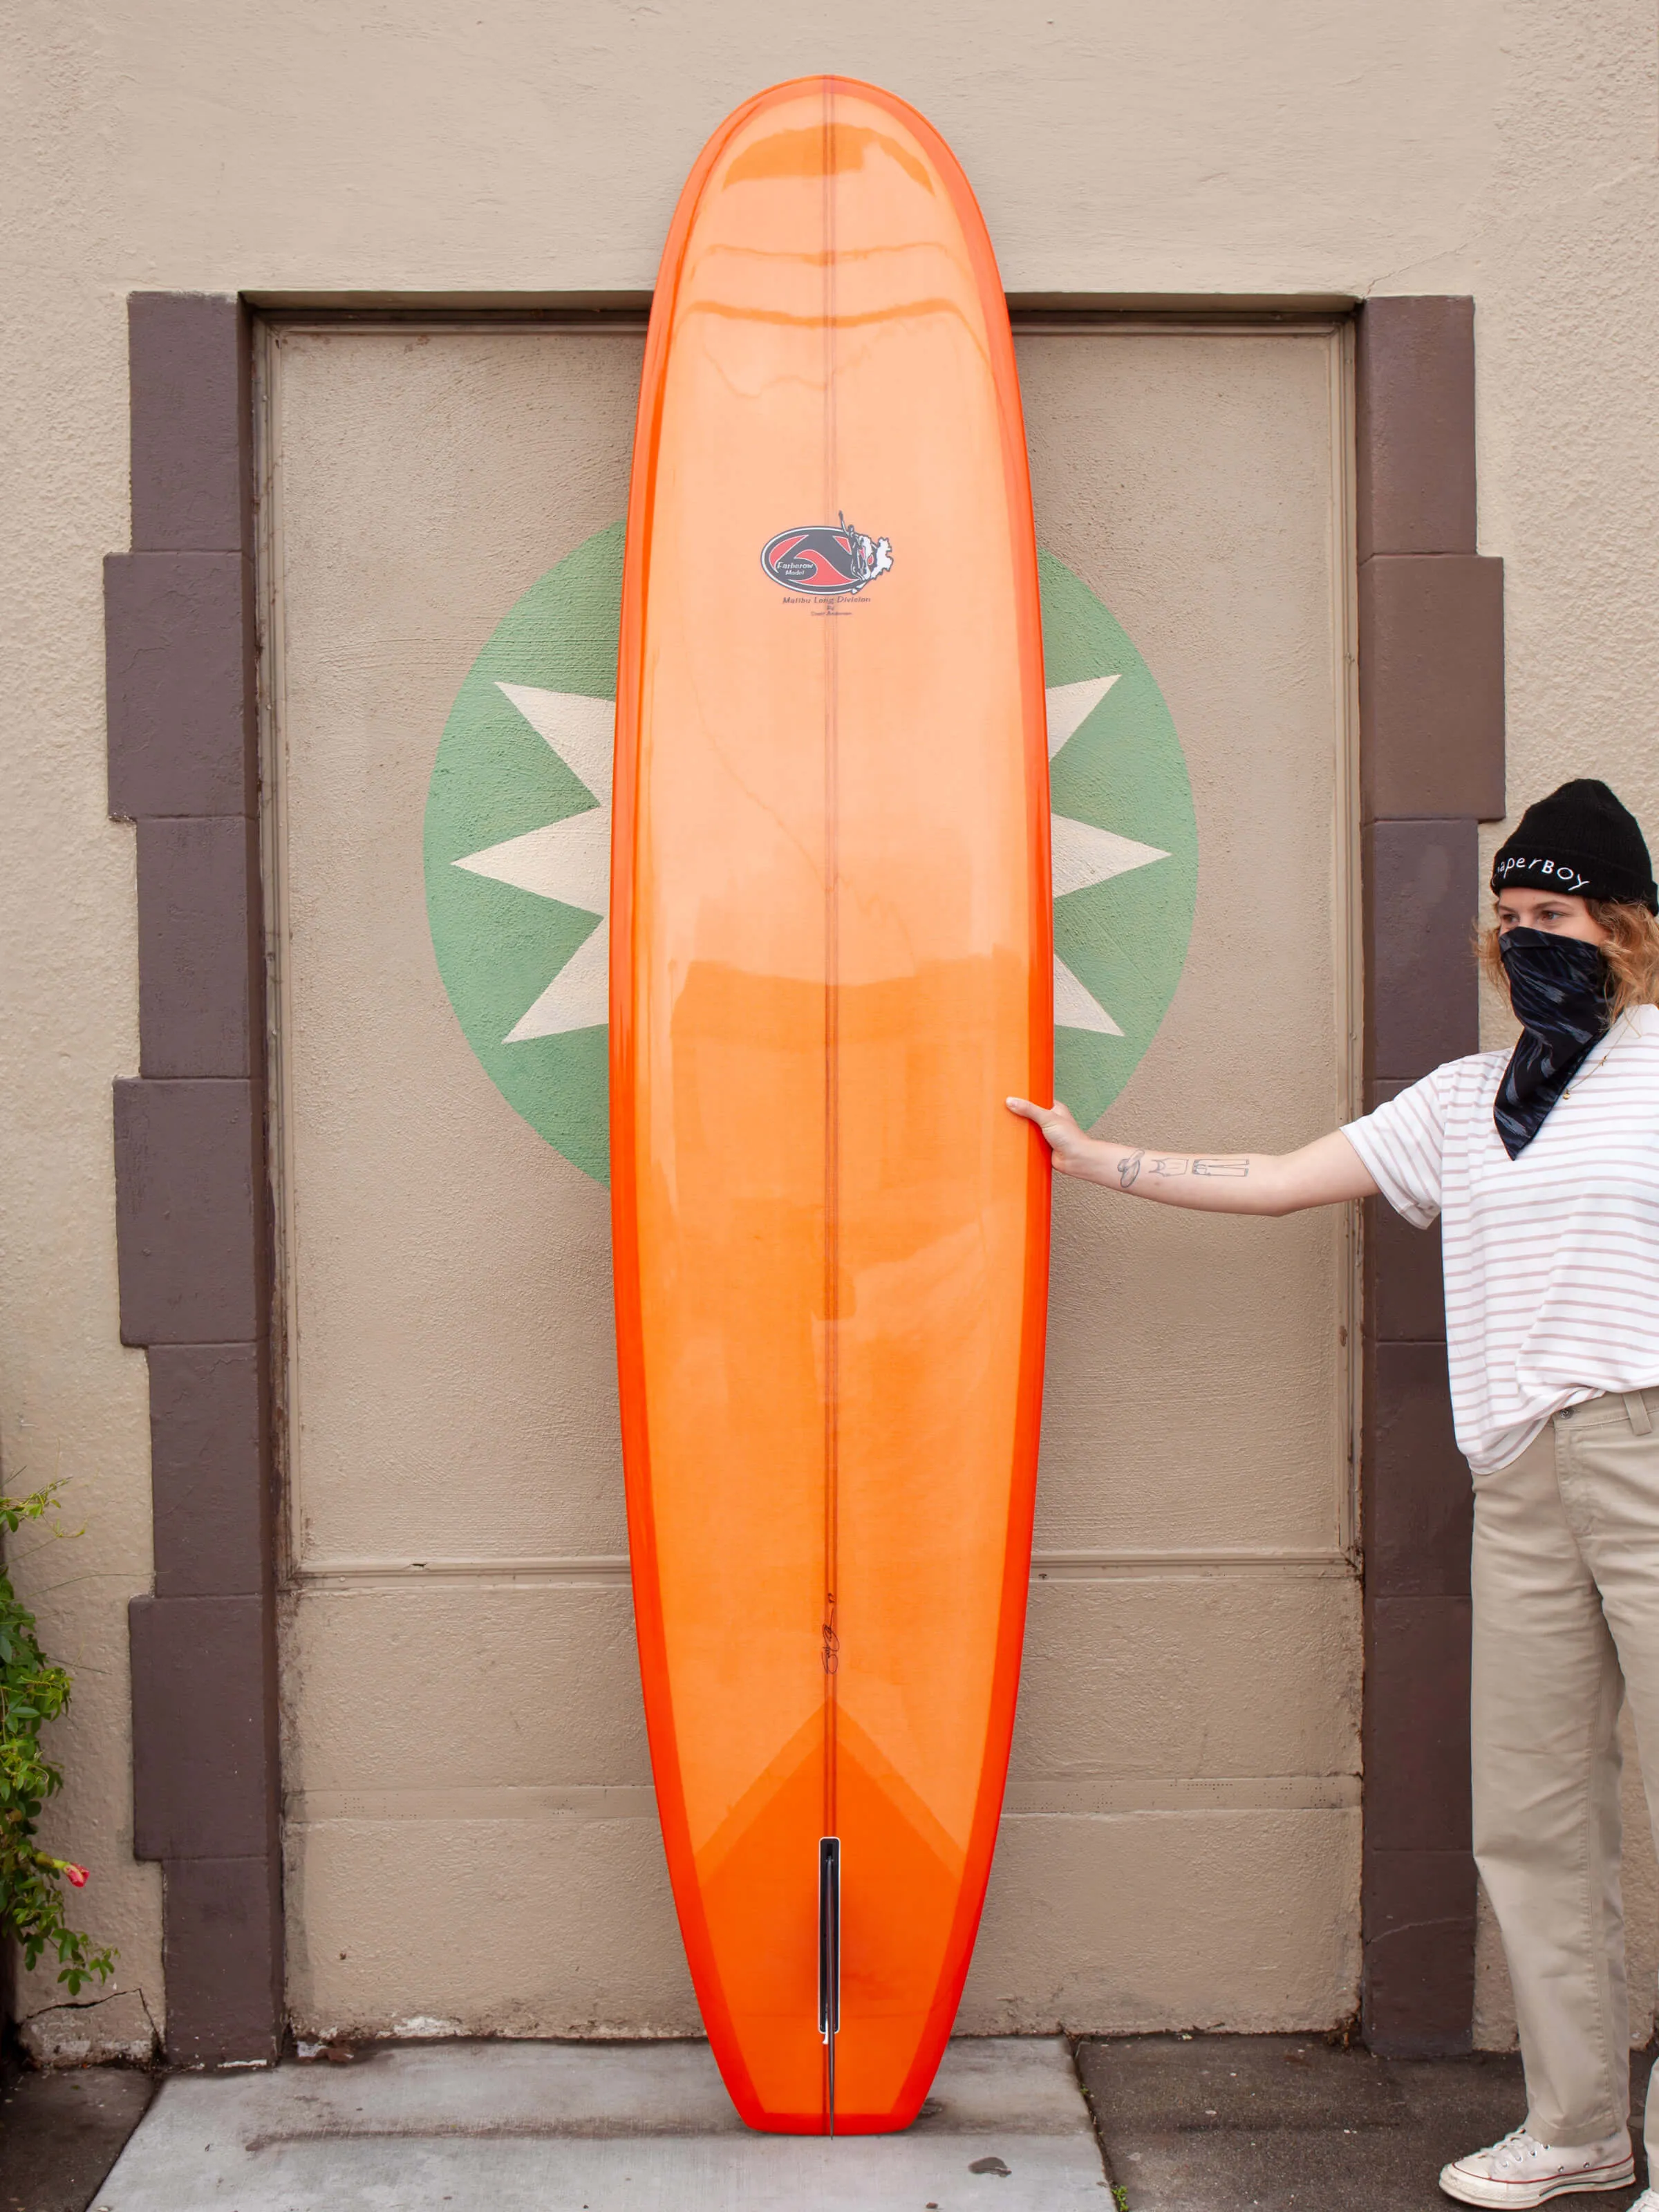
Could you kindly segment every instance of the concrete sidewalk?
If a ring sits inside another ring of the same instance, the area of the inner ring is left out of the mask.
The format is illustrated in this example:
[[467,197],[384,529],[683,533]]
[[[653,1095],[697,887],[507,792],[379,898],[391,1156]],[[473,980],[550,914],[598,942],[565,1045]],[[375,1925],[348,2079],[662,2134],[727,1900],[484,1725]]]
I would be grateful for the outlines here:
[[[1311,2036],[1157,2036],[1066,2042],[1058,2039],[964,2040],[952,2044],[921,2119],[905,2136],[837,2141],[751,2136],[737,2118],[702,2042],[625,2045],[489,2042],[384,2046],[344,2065],[288,2063],[275,2071],[167,2079],[109,2177],[89,2199],[97,2212],[1103,2212],[1114,2203],[1144,2212],[1448,2212],[1435,2180],[1444,2160],[1498,2137],[1523,2117],[1520,2062],[1507,2056],[1390,2062]],[[76,2177],[105,2170],[66,2122],[72,2105],[107,2131],[141,2110],[147,2081],[93,2073],[25,2083],[56,2118],[29,2154],[45,2154],[54,2132],[64,2159],[34,2173],[18,2202],[33,2212],[87,2212]],[[1632,2055],[1633,2109],[1638,2113],[1652,2053]],[[1635,2192],[1556,2201],[1620,2212]],[[1105,2148],[1103,2161],[1078,2081],[1081,2075]]]
[[903,2136],[826,2140],[750,2135],[734,2114],[705,2044],[584,2045],[492,2042],[376,2049],[348,2066],[288,2063],[271,2072],[168,2079],[94,2201],[109,2212],[1098,2212],[1112,2199],[1069,2049],[1062,2039],[1007,2039],[954,2042],[918,2123]]

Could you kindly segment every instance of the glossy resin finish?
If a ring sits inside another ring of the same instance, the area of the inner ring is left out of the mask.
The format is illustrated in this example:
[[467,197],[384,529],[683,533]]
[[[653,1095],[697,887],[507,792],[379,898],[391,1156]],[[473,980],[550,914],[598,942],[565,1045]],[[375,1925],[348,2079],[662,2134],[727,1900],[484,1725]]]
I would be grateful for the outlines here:
[[[751,2125],[817,2133],[856,2131],[903,2127],[921,2106],[952,2021],[980,1914],[1004,1786],[1027,1589],[1048,1271],[1047,1148],[1001,1100],[1050,1094],[1052,1035],[1047,757],[1035,546],[1019,403],[1005,302],[981,218],[949,149],[914,111],[868,85],[811,78],[764,93],[721,126],[687,182],[664,255],[645,361],[629,517],[617,708],[611,1030],[615,1255],[623,1432],[639,1646],[663,1831],[691,1970],[724,2079]],[[840,1838],[840,1990],[821,1989],[822,1838]],[[826,2039],[820,2014],[839,1995],[839,2033]]]

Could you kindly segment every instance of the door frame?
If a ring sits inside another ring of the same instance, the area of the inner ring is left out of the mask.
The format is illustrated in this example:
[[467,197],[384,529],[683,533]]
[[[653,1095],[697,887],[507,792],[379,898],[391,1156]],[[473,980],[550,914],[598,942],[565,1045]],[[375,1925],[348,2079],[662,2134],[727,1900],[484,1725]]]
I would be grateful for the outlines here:
[[[131,1604],[136,1856],[162,1863],[168,2058],[177,2065],[271,2063],[284,2035],[276,1616],[280,1587],[281,1334],[267,1003],[276,940],[268,924],[261,840],[254,301],[241,297],[141,292],[129,299],[133,549],[106,561],[110,814],[136,824],[141,1072],[113,1086],[121,1341],[146,1349],[150,1376],[155,1586]],[[1334,568],[1357,587],[1340,627],[1353,641],[1360,875],[1350,960],[1358,1080],[1367,1110],[1446,1059],[1478,1048],[1478,998],[1469,945],[1477,908],[1478,823],[1504,816],[1502,562],[1477,552],[1473,301],[1403,296],[1356,301],[1010,300],[1017,328],[1140,324],[1277,327],[1337,313],[1353,324],[1354,408],[1338,481],[1353,483],[1352,538]],[[1451,1437],[1437,1237],[1412,1237],[1381,1201],[1368,1202],[1361,1237],[1357,1457],[1364,1646],[1362,2033],[1374,2049],[1403,2055],[1467,2049],[1472,2036],[1475,1909],[1468,1800],[1468,1478]],[[266,301],[313,319],[580,326],[640,315],[648,301],[625,295],[550,301]]]

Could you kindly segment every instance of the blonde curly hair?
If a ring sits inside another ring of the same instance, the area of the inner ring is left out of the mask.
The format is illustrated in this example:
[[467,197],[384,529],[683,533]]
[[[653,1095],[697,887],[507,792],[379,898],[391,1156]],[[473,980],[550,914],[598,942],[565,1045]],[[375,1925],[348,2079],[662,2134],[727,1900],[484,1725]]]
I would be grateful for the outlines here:
[[[1601,947],[1614,982],[1613,1009],[1614,1018],[1638,1006],[1659,1003],[1659,919],[1640,903],[1589,899],[1584,902],[1591,916],[1607,933],[1607,940]],[[1499,950],[1500,931],[1492,924],[1480,933],[1478,948],[1480,965],[1488,981],[1507,999],[1507,982]]]

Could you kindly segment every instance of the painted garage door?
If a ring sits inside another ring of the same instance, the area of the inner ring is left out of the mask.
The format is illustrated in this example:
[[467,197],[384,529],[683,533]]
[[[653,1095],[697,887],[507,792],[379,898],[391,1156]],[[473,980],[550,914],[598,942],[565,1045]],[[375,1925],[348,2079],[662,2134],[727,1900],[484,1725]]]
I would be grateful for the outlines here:
[[[273,923],[288,1580],[283,1663],[290,2008],[303,2033],[644,2034],[696,2029],[657,1831],[634,1663],[611,1345],[604,1090],[609,716],[638,329],[283,324],[264,331],[268,850]],[[1051,1347],[1026,1674],[1006,1819],[963,2025],[979,2029],[1322,2025],[1350,2009],[1357,1980],[1358,1633],[1350,1475],[1350,1229],[1336,1214],[1279,1223],[1207,1220],[1058,1189]],[[1058,1087],[1115,1133],[1194,1148],[1291,1146],[1342,1116],[1350,1085],[1350,866],[1344,366],[1337,330],[1122,325],[1026,330],[1019,340],[1041,544],[1055,817]]]

